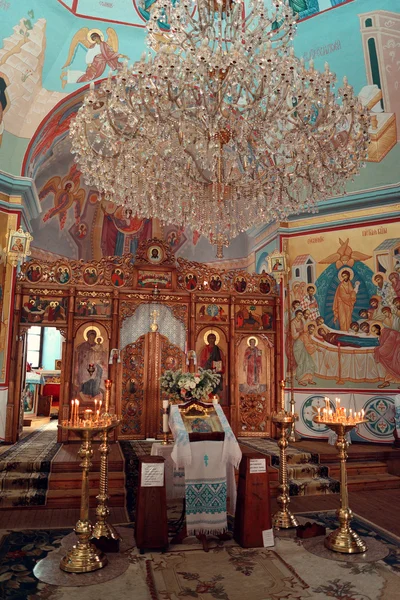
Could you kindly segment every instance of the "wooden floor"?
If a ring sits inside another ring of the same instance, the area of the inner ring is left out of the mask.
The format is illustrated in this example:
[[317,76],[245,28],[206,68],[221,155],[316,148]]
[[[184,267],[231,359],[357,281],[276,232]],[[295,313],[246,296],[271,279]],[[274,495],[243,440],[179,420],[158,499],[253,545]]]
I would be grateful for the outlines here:
[[[398,516],[398,509],[400,506],[400,489],[392,490],[381,490],[357,492],[349,492],[349,504],[353,512],[382,528],[399,537],[400,537],[400,520]],[[313,511],[337,509],[340,505],[340,500],[339,495],[335,495],[291,497],[290,509],[293,513],[297,513]],[[271,499],[271,508],[272,512],[277,511],[277,506],[276,499]]]

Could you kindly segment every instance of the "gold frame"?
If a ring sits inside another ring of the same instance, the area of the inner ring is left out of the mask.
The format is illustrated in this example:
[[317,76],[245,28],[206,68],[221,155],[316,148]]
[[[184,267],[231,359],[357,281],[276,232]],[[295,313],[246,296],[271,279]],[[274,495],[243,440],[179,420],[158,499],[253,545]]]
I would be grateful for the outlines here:
[[[33,238],[29,232],[25,232],[20,226],[17,230],[9,230],[7,237],[7,246],[6,250],[8,262],[13,266],[15,266],[20,262],[22,262],[25,258],[31,254],[30,245]],[[13,250],[13,242],[14,238],[16,238],[24,240],[24,246],[22,250]]]

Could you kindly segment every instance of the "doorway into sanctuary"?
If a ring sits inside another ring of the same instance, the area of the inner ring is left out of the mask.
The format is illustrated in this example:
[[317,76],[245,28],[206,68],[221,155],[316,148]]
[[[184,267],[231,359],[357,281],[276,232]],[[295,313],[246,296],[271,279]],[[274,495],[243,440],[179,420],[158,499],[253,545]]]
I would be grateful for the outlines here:
[[117,389],[121,392],[121,422],[119,439],[135,439],[160,438],[162,434],[162,407],[163,393],[160,386],[160,378],[166,370],[176,370],[185,368],[185,356],[186,330],[183,322],[175,316],[171,308],[157,303],[139,305],[131,315],[123,321],[121,332],[121,361],[119,365]]
[[160,378],[167,369],[177,370],[184,367],[185,355],[181,348],[171,342],[164,336],[157,332],[151,332],[141,336],[122,350],[120,376],[121,380],[117,388],[121,390],[121,402],[122,422],[120,427],[121,439],[136,439],[159,438],[162,433],[162,392],[160,386]]

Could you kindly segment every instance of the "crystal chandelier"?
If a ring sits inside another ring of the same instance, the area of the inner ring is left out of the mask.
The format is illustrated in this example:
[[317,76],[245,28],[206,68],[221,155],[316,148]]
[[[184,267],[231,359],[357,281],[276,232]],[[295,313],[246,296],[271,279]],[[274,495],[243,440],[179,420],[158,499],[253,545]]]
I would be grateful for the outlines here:
[[283,0],[273,0],[272,8],[264,7],[264,0],[250,0],[249,12],[245,17],[243,0],[196,0],[195,6],[187,1],[157,0],[147,26],[149,51],[130,69],[126,63],[115,79],[110,76],[95,89],[91,89],[71,126],[72,149],[87,182],[97,188],[107,200],[129,207],[139,217],[157,217],[164,223],[187,225],[203,234],[213,243],[224,243],[254,225],[275,220],[285,220],[290,214],[316,210],[316,202],[344,193],[346,182],[357,174],[367,154],[369,118],[346,79],[336,94],[335,89],[336,78],[326,63],[324,73],[316,71],[311,60],[307,66],[295,57],[291,43],[295,30],[295,19],[291,10]]

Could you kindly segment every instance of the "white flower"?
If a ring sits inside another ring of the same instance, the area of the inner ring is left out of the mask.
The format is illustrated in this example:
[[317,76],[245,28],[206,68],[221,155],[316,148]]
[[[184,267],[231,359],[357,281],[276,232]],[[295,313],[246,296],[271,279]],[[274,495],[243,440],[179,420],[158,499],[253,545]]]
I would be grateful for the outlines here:
[[195,381],[191,381],[190,383],[190,387],[191,389],[195,389],[196,388],[196,384]]
[[198,384],[200,382],[200,378],[199,377],[195,377],[194,380],[195,384]]

